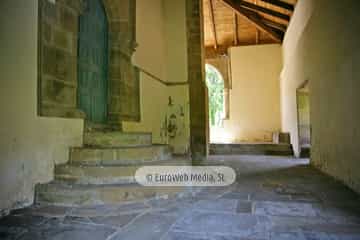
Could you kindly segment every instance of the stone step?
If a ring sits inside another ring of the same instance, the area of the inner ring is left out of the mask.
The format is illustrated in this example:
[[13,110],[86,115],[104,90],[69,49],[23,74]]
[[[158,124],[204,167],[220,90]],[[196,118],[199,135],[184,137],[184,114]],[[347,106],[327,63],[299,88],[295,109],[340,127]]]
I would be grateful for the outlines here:
[[92,184],[96,185],[117,184],[122,184],[135,183],[134,175],[138,167],[134,166],[126,167],[113,166],[109,167],[97,166],[80,166],[64,165],[60,165],[55,168],[55,180],[60,181],[76,184]]
[[253,144],[246,143],[242,144],[210,144],[210,154],[217,155],[264,155],[285,156],[293,156],[293,150],[291,144],[273,144],[269,143],[259,144]]
[[152,133],[126,133],[118,131],[88,131],[84,133],[84,145],[92,147],[122,147],[145,146],[150,146],[152,143]]
[[122,165],[137,165],[144,164],[148,162],[159,161],[165,161],[171,159],[172,154],[169,146],[165,145],[150,145],[152,146],[117,148],[72,148],[70,151],[70,165],[87,165],[92,166],[99,165],[106,166],[113,165],[111,166]]
[[118,184],[122,184],[135,183],[135,177],[136,170],[142,166],[160,165],[173,166],[191,165],[190,160],[186,159],[176,159],[178,160],[164,161],[157,161],[149,163],[144,165],[134,166],[85,166],[63,165],[56,166],[55,171],[55,180],[60,181],[76,184],[85,184],[101,185]]
[[157,198],[171,198],[185,194],[188,188],[182,187],[144,187],[137,184],[119,185],[75,185],[60,183],[55,181],[48,184],[38,184],[35,189],[35,203],[40,204],[47,204],[63,206],[84,206],[108,204],[117,204],[127,202],[141,201],[146,199]]

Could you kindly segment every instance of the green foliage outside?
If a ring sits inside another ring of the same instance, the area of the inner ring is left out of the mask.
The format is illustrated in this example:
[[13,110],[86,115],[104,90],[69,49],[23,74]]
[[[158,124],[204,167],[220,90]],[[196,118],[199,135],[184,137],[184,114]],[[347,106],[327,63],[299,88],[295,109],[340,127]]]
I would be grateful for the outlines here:
[[209,65],[206,65],[206,80],[208,89],[209,101],[209,114],[210,126],[216,127],[214,126],[220,127],[222,126],[222,122],[224,110],[224,95],[223,93],[224,89],[224,85],[223,80],[219,72],[213,67]]

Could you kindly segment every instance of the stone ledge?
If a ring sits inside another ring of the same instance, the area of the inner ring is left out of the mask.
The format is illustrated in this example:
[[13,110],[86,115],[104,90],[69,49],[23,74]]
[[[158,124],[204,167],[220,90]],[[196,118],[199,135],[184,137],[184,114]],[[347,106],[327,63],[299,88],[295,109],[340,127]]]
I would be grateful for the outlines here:
[[84,119],[86,118],[86,114],[82,111],[78,109],[72,108],[66,108],[50,106],[42,106],[41,109],[40,113],[39,111],[39,116],[46,117],[54,117],[67,118]]

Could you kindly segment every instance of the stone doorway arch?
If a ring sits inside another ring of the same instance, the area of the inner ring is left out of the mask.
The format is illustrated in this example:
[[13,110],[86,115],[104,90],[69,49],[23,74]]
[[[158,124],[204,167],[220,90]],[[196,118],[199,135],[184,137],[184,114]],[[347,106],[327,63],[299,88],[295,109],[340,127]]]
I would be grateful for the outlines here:
[[[86,116],[78,109],[77,98],[77,76],[78,40],[79,17],[84,9],[84,5],[82,0],[39,0],[39,80],[38,103],[38,112],[39,116],[73,118],[85,118]],[[136,22],[136,0],[102,0],[108,20],[109,28],[109,71],[108,75],[109,91],[107,103],[108,105],[108,124],[116,128],[121,128],[121,120],[136,121],[140,120],[139,81],[139,75],[138,70],[131,64],[131,59],[136,47],[136,30],[135,26]]]

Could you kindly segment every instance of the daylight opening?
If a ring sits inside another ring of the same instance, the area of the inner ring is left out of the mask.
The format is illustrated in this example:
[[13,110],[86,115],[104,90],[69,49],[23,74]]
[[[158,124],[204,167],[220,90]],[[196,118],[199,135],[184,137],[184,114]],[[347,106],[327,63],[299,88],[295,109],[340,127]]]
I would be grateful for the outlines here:
[[223,120],[225,115],[224,96],[224,81],[222,76],[218,70],[214,67],[212,65],[206,64],[206,82],[208,89],[209,118],[210,136],[210,142],[213,143],[218,142],[222,142],[224,137],[222,136],[223,132]]

